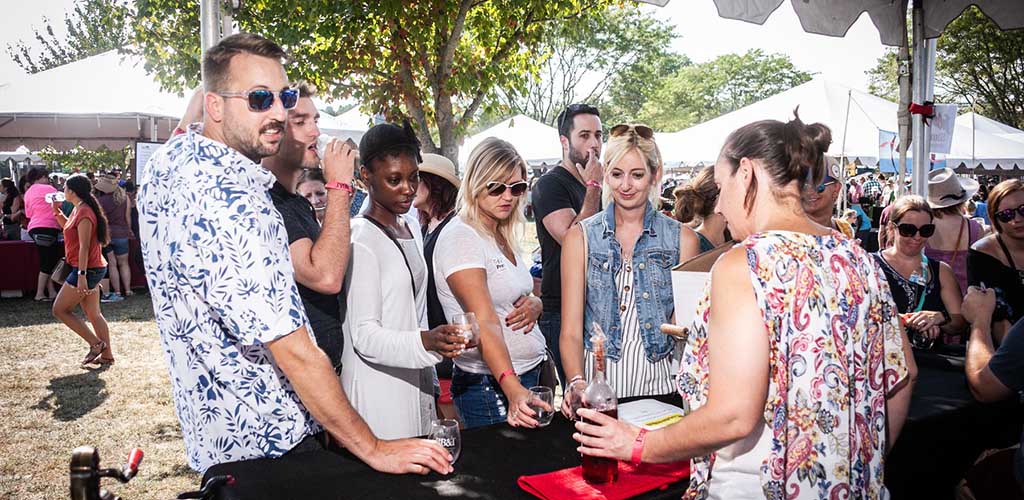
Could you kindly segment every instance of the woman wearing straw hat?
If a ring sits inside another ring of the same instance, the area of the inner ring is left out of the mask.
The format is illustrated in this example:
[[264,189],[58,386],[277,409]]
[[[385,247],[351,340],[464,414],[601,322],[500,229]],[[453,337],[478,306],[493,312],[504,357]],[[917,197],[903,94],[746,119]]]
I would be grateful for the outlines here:
[[962,295],[967,289],[967,253],[971,245],[984,236],[984,230],[981,225],[965,216],[964,211],[965,205],[978,190],[979,186],[978,181],[958,176],[950,167],[931,171],[929,175],[929,192],[927,200],[934,213],[936,230],[925,248],[925,255],[930,259],[947,263],[953,270]]
[[[424,152],[422,156],[423,161],[419,165],[419,176],[420,180],[413,203],[417,210],[424,241],[424,254],[428,272],[427,299],[428,325],[432,328],[447,323],[443,307],[437,297],[435,278],[433,274],[433,255],[439,233],[454,216],[456,200],[461,183],[453,162],[444,156]],[[446,375],[450,378],[450,364],[446,361],[441,364],[447,364]]]
[[106,215],[108,222],[110,243],[102,249],[108,265],[109,288],[108,293],[102,296],[101,302],[118,302],[131,295],[131,271],[129,261],[129,240],[132,236],[131,229],[131,208],[126,192],[118,184],[116,175],[112,173],[102,173],[98,177],[94,187],[98,194],[96,198]]

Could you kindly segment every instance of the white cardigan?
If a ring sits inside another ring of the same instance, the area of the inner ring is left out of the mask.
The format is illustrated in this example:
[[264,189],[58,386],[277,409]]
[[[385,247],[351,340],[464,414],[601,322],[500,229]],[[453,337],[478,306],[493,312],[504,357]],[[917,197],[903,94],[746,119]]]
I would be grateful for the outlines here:
[[[429,422],[436,417],[433,407],[434,365],[443,359],[438,353],[424,349],[419,331],[426,329],[426,283],[417,283],[417,293],[414,299],[408,270],[398,247],[378,228],[363,218],[352,219],[351,228],[352,250],[344,287],[346,302],[341,380],[344,389],[353,406],[380,439],[393,439],[420,436],[429,433]],[[423,260],[422,239],[417,220],[404,216],[416,241],[420,253],[408,257]],[[422,401],[428,401],[429,411],[424,411]]]

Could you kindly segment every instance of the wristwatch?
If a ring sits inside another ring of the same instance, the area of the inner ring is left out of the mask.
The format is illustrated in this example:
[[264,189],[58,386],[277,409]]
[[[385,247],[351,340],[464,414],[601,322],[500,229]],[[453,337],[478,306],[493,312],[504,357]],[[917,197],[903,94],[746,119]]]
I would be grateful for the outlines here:
[[79,269],[78,271],[78,275],[83,276],[85,276],[87,273],[88,272],[84,269]]
[[354,194],[354,189],[350,183],[343,183],[338,181],[335,181],[324,184],[326,189],[337,189],[345,191],[350,195]]

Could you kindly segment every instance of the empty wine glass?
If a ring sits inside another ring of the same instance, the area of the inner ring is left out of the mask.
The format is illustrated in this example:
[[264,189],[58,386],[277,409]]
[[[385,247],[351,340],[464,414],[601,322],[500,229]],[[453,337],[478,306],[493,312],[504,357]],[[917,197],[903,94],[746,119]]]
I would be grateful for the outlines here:
[[479,326],[475,314],[471,312],[457,313],[453,315],[451,324],[459,328],[463,337],[466,341],[466,348],[473,348],[477,346],[479,335]]
[[536,386],[530,388],[530,398],[527,404],[536,414],[535,418],[538,422],[540,427],[544,427],[550,424],[554,415],[553,394],[551,388],[544,386]]
[[449,419],[432,421],[429,437],[447,450],[452,457],[451,461],[452,465],[459,457],[461,450],[461,438],[458,421]]

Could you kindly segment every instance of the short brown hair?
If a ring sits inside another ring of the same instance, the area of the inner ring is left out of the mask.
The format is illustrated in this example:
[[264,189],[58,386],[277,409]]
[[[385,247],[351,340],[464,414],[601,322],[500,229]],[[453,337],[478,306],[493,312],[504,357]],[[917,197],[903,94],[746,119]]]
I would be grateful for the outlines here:
[[247,33],[240,33],[226,37],[207,51],[202,60],[202,67],[205,79],[204,88],[207,92],[226,91],[224,87],[230,78],[228,70],[231,60],[238,54],[250,54],[269,58],[281,61],[287,58],[287,54],[278,44],[258,35]]
[[293,84],[293,87],[299,91],[299,98],[311,98],[316,97],[317,93],[317,87],[311,83],[305,80],[301,80]]
[[928,214],[931,219],[935,219],[933,210],[922,196],[916,195],[905,195],[895,200],[892,206],[889,219],[894,224],[898,224],[901,219],[909,212],[914,211],[920,211]]
[[1001,224],[996,216],[998,211],[998,207],[1005,197],[1016,191],[1024,191],[1024,183],[1019,179],[1010,179],[1001,182],[989,191],[987,202],[987,213],[990,221],[992,222],[997,233],[1001,233],[1002,229]]

